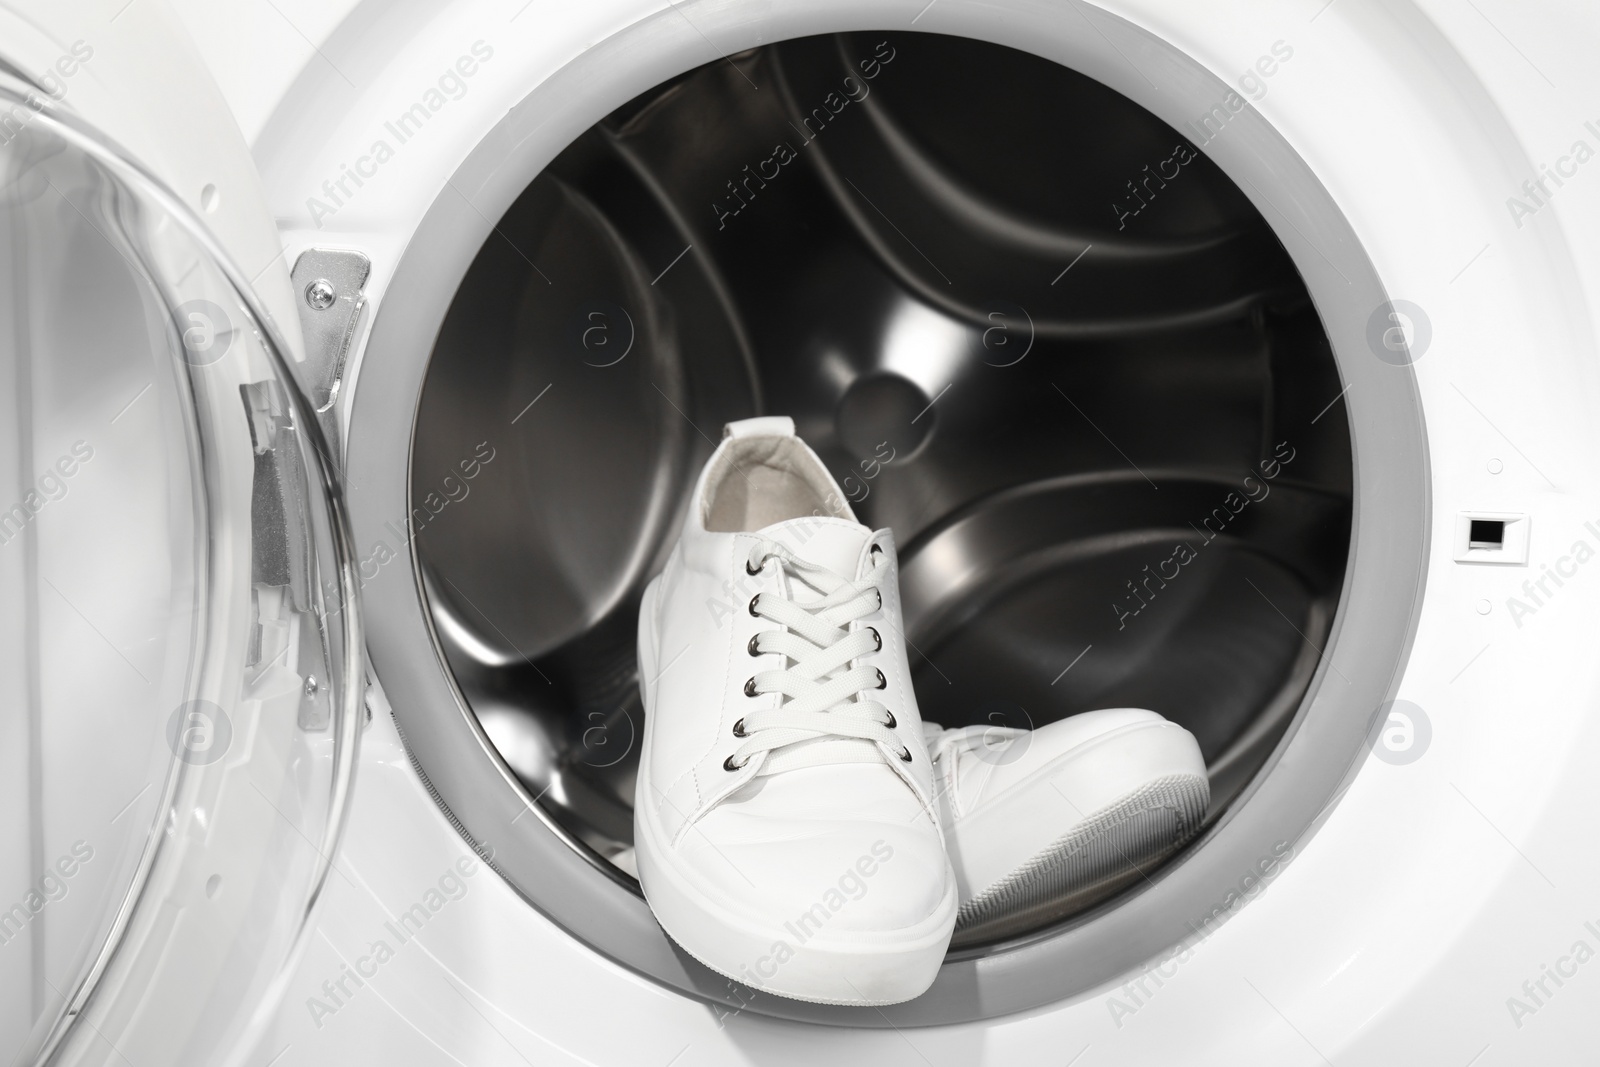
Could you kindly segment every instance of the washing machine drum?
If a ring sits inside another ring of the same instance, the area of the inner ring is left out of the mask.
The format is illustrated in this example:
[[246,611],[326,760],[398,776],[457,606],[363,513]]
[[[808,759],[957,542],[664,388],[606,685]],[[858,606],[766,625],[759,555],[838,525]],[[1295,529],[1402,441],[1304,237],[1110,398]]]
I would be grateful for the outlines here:
[[[1337,286],[1302,272],[1250,197],[1186,135],[1103,83],[1032,55],[966,38],[898,32],[807,36],[694,68],[617,106],[552,155],[505,207],[448,302],[426,292],[448,211],[423,222],[373,333],[390,366],[416,361],[410,384],[358,393],[350,440],[354,483],[404,487],[356,507],[358,533],[404,507],[421,580],[381,578],[371,587],[375,653],[415,762],[459,823],[530,900],[607,954],[701,996],[726,997],[725,983],[673,949],[649,920],[632,877],[632,793],[642,727],[633,644],[641,592],[673,546],[691,484],[728,420],[787,414],[828,465],[862,522],[896,532],[915,690],[924,719],[946,725],[1041,726],[1096,707],[1147,706],[1197,736],[1213,781],[1208,833],[1162,871],[1120,867],[1071,897],[1043,901],[995,926],[962,931],[939,985],[894,1019],[934,1022],[1024,1007],[1089,986],[1175,943],[1264,847],[1299,835],[1346,771],[1390,674],[1330,701],[1321,726],[1302,716],[1340,618],[1366,617],[1391,669],[1410,619],[1410,604],[1348,593],[1357,498],[1420,483],[1421,447],[1409,370],[1339,356],[1327,320],[1381,304],[1382,290],[1354,240],[1338,243]],[[1360,376],[1395,426],[1397,484],[1381,490],[1354,479],[1351,418],[1337,399]],[[1261,168],[1330,234],[1348,229],[1302,162],[1255,117],[1233,128],[1255,153],[1235,170]],[[1292,740],[1319,748],[1319,770],[1265,784]],[[1395,536],[1421,545],[1422,511],[1413,500],[1390,514]],[[504,184],[503,163],[473,158],[478,185]],[[837,1013],[763,999],[764,1010],[833,1020]],[[1175,53],[1170,59],[1203,94],[1215,80]],[[515,115],[495,145],[535,135]]]
[[[1149,706],[1199,737],[1224,807],[1276,741],[1305,688],[1341,585],[1350,529],[1351,453],[1343,419],[1311,420],[1341,384],[1307,289],[1266,223],[1227,177],[1155,116],[1085,76],[999,47],[933,36],[882,47],[871,34],[797,40],[703,68],[626,105],[565,150],[514,205],[467,275],[435,348],[417,424],[412,497],[439,496],[491,425],[517,424],[475,486],[476,502],[443,512],[417,545],[458,678],[536,793],[561,780],[552,807],[603,854],[631,843],[630,788],[638,751],[617,751],[640,714],[633,660],[639,594],[673,544],[693,482],[724,422],[764,412],[787,414],[826,461],[862,522],[896,531],[916,691],[924,718],[947,725],[1037,726],[1095,707]],[[1097,193],[1176,153],[1185,170],[1149,192],[1148,219],[1120,218]],[[1071,141],[1039,138],[1038,127],[1067,115],[1091,116]],[[548,298],[542,272],[556,271],[578,299]],[[972,85],[951,86],[948,69],[972,72]],[[1008,144],[1004,168],[983,149]],[[777,91],[752,94],[741,74]],[[545,388],[552,402],[521,412]]]
[[55,108],[42,86],[0,76],[0,108],[9,123],[0,144],[0,603],[0,684],[7,688],[0,715],[0,1053],[7,1062],[110,1062],[111,1050],[139,1062],[221,1062],[251,1036],[306,931],[307,911],[326,876],[352,764],[359,674],[345,536],[318,427],[286,368],[283,345],[251,290],[204,227],[163,184],[86,122]]

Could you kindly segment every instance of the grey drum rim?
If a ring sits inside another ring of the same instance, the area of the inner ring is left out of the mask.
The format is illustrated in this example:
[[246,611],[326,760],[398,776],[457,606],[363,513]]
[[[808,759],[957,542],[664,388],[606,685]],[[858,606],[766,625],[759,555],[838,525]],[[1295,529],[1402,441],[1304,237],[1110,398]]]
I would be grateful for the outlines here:
[[[1143,887],[1063,927],[948,960],[931,990],[912,1002],[879,1011],[818,1006],[774,997],[737,998],[728,981],[693,962],[667,939],[636,892],[603,874],[541,810],[530,799],[466,707],[433,636],[416,567],[385,567],[362,587],[370,653],[413,761],[453,825],[527,901],[573,936],[620,964],[688,995],[751,1013],[822,1024],[867,1027],[948,1024],[1023,1011],[1090,991],[1196,937],[1261,862],[1312,834],[1362,764],[1371,716],[1394,693],[1410,650],[1421,603],[1429,532],[1428,463],[1421,405],[1412,370],[1379,360],[1367,346],[1364,324],[1388,296],[1353,230],[1304,161],[1248,104],[1205,149],[1271,223],[1302,274],[1325,325],[1346,392],[1355,479],[1351,553],[1337,616],[1314,680],[1283,739],[1255,779],[1201,843]],[[377,314],[354,401],[349,437],[348,491],[357,543],[369,552],[381,543],[410,556],[393,532],[408,515],[412,427],[432,344],[460,281],[498,217],[563,147],[615,107],[664,80],[708,61],[708,39],[723,54],[778,40],[836,31],[904,29],[919,5],[829,1],[757,14],[708,4],[688,21],[673,9],[646,18],[593,45],[529,93],[478,145],[432,204],[407,247]],[[1231,93],[1231,87],[1152,34],[1094,7],[1006,0],[1002,19],[993,3],[946,0],[915,29],[969,37],[1033,53],[1100,80],[1181,130]]]

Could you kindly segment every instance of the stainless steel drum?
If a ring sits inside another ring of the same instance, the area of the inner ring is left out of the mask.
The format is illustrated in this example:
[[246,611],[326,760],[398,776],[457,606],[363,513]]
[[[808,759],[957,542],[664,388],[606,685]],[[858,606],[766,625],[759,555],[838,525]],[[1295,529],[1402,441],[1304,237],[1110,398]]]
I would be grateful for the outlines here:
[[[688,491],[726,421],[762,413],[788,414],[832,469],[862,522],[892,527],[899,544],[917,695],[924,717],[946,724],[1040,725],[1099,706],[1148,706],[1196,733],[1212,771],[1215,816],[1241,791],[1281,737],[1317,665],[1343,581],[1351,528],[1351,449],[1339,375],[1307,289],[1266,221],[1191,139],[1104,85],[1043,59],[968,39],[899,33],[803,38],[715,61],[638,97],[581,136],[529,185],[476,257],[439,334],[417,414],[411,473],[414,539],[437,635],[461,690],[506,760],[549,813],[598,858],[626,857],[641,714],[633,655],[638,597],[673,543]],[[1102,886],[1101,899],[1139,875],[1127,871]]]

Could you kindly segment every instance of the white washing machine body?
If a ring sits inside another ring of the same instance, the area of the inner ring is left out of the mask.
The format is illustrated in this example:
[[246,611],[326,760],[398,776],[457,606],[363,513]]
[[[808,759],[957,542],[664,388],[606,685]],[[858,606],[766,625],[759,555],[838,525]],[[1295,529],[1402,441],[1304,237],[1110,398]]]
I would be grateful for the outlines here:
[[[1600,801],[1597,663],[1588,649],[1600,611],[1600,581],[1587,565],[1600,548],[1600,454],[1589,414],[1600,402],[1594,323],[1600,259],[1600,75],[1587,59],[1600,40],[1600,17],[1579,5],[1303,3],[1263,11],[1241,2],[1175,9],[1152,3],[603,3],[569,6],[465,0],[441,5],[176,5],[249,140],[288,264],[312,249],[358,250],[371,261],[337,399],[341,432],[361,423],[360,406],[415,395],[378,386],[395,346],[384,328],[430,268],[446,302],[510,201],[567,142],[642,91],[691,68],[789,37],[846,30],[944,33],[979,38],[1076,66],[1197,140],[1268,219],[1328,315],[1352,236],[1392,302],[1328,327],[1348,382],[1328,417],[1375,402],[1352,360],[1410,376],[1424,433],[1420,582],[1377,592],[1405,606],[1397,672],[1370,710],[1384,726],[1301,833],[1261,838],[1222,892],[1194,902],[1192,932],[1085,987],[945,1022],[868,1013],[845,1020],[793,1018],[761,994],[732,988],[696,997],[577,935],[561,909],[537,907],[495,870],[523,815],[463,828],[419,771],[387,710],[403,670],[374,649],[376,712],[363,740],[353,812],[309,945],[251,1062],[544,1063],[942,1063],[1345,1062],[1478,1064],[1576,1061],[1596,1033],[1593,1006],[1600,997],[1600,859],[1584,831]],[[1330,198],[1349,229],[1310,230],[1291,189],[1248,165],[1244,117],[1278,135]],[[1381,424],[1355,436],[1357,479],[1378,486],[1406,446],[1402,426],[1386,442]],[[1526,557],[1502,563],[1474,546],[1473,517],[1524,531]],[[1162,57],[1177,52],[1238,95],[1203,106]],[[357,550],[368,583],[411,568],[361,539],[382,527],[357,519]],[[1361,665],[1331,657],[1302,715],[1313,717]],[[1360,584],[1395,546],[1357,538],[1349,582]],[[981,965],[985,983],[1040,950],[1026,945]],[[1286,742],[1270,774],[1293,777],[1308,753]],[[163,176],[186,189],[204,169],[198,161]],[[436,238],[443,219],[457,228],[458,248]]]

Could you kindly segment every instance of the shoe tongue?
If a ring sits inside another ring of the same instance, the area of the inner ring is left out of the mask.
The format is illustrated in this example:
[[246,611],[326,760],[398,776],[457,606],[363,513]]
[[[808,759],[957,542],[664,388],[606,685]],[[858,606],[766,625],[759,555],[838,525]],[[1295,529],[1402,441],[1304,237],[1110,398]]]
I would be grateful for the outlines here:
[[766,527],[758,533],[782,544],[799,558],[827,569],[847,579],[855,580],[860,555],[873,533],[866,526],[843,519],[828,517],[801,517]]

